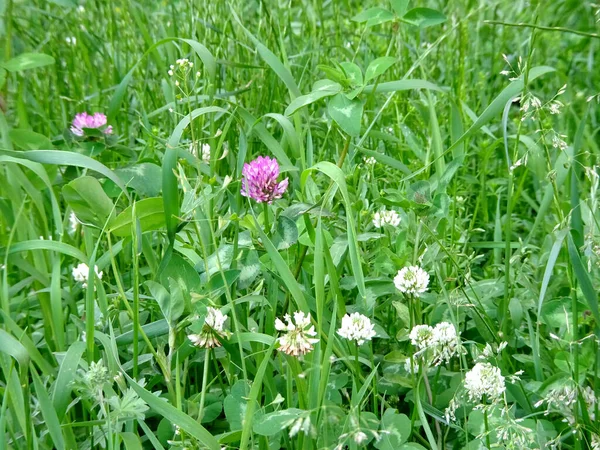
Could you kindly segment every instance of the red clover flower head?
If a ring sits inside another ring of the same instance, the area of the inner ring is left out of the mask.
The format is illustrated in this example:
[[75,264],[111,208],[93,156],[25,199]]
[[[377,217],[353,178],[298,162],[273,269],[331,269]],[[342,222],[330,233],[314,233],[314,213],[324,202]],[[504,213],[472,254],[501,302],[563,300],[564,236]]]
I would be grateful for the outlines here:
[[[71,130],[72,133],[77,136],[84,136],[84,128],[94,129],[98,129],[104,127],[107,123],[107,118],[104,114],[97,112],[91,115],[86,112],[82,112],[75,115],[72,123]],[[106,134],[112,134],[113,131],[112,126],[108,126],[102,130]]]
[[241,194],[246,197],[252,198],[258,203],[267,203],[271,204],[273,200],[281,198],[288,186],[288,177],[278,183],[277,179],[279,175],[279,165],[276,159],[272,158],[259,156],[258,158],[244,165],[242,173],[243,176]]

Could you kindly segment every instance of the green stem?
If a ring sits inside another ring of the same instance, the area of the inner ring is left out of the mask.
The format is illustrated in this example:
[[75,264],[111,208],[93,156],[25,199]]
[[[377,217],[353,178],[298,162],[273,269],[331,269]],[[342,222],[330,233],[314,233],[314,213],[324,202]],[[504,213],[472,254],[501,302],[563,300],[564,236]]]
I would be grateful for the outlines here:
[[202,381],[200,402],[199,407],[198,420],[201,424],[202,416],[203,418],[205,399],[207,386],[208,374],[208,370],[211,353],[211,349],[207,348],[205,353],[205,357],[203,369],[203,374]]
[[271,225],[270,227],[269,216],[268,203],[264,202],[266,203],[263,203],[263,210],[264,222],[265,234],[270,237]]

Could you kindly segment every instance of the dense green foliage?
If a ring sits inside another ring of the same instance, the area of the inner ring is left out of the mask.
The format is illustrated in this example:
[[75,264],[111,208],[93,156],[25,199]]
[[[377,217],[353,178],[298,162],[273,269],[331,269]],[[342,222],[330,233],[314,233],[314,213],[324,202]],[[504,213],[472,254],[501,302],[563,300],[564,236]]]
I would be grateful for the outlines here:
[[[178,448],[307,449],[375,448],[379,450],[519,448],[600,449],[599,405],[600,231],[598,207],[599,102],[600,73],[594,60],[600,43],[599,6],[585,0],[367,0],[157,1],[99,0],[0,0],[0,264],[0,449]],[[244,165],[260,156],[274,157],[281,167],[282,196],[269,204],[242,195]],[[364,342],[351,340],[344,314],[364,314]],[[312,320],[292,331],[279,320],[300,310]],[[76,113],[105,113],[107,124],[77,125]],[[409,289],[415,281],[399,270],[419,265],[421,288]],[[289,354],[298,342],[284,339],[307,339],[299,356]],[[365,331],[372,321],[375,337]]]

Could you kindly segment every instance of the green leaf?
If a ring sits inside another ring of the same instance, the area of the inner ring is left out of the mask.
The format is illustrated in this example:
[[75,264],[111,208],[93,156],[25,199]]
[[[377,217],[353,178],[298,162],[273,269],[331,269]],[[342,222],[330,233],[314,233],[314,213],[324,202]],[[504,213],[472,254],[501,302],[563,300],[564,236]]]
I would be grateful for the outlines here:
[[338,93],[328,101],[328,112],[331,117],[346,134],[354,137],[360,134],[362,114],[363,112],[363,102],[357,99],[349,100],[345,95]]
[[247,393],[249,389],[248,383],[243,380],[238,380],[231,388],[230,393],[224,398],[224,409],[226,417],[230,427],[231,431],[241,430],[243,426],[243,423],[248,402]]
[[125,445],[126,450],[142,450],[142,446],[140,440],[138,436],[132,432],[120,432],[119,434]]
[[289,104],[284,113],[287,117],[291,115],[301,108],[311,104],[323,98],[334,95],[342,91],[342,87],[339,83],[326,79],[317,81],[314,85],[311,93],[297,97]]
[[373,7],[361,12],[352,18],[353,21],[360,23],[366,22],[366,26],[368,27],[376,25],[390,21],[394,19],[394,14],[387,10],[383,8],[379,7]]
[[376,59],[372,61],[367,68],[365,75],[365,83],[381,75],[387,71],[397,60],[395,57],[388,56],[384,56]]
[[53,57],[42,53],[23,53],[1,64],[7,70],[11,72],[17,72],[25,70],[33,69],[53,64],[55,61]]
[[363,86],[363,75],[361,70],[359,66],[354,63],[350,62],[343,62],[339,64],[343,69],[348,80],[351,86]]
[[176,301],[175,296],[170,295],[168,291],[159,283],[152,281],[147,281],[144,283],[150,291],[152,296],[157,302],[166,320],[172,325],[183,312],[183,303]]
[[29,355],[26,349],[19,341],[2,329],[0,329],[0,352],[4,353],[14,358],[22,367],[26,367],[29,362]]
[[99,228],[103,228],[107,220],[113,213],[114,206],[111,200],[105,193],[97,179],[90,176],[84,176],[74,180],[63,187],[62,192],[66,201],[73,210],[80,221],[85,224],[89,225],[93,225]]
[[432,9],[426,8],[415,8],[410,10],[402,17],[402,21],[418,27],[420,28],[424,28],[440,24],[447,20],[446,16],[442,13],[438,11]]
[[69,348],[62,362],[57,376],[53,386],[52,395],[52,401],[57,414],[60,421],[62,421],[71,397],[72,387],[72,383],[75,378],[76,372],[82,355],[86,347],[85,343],[81,341],[75,341]]
[[356,237],[356,227],[352,211],[352,204],[351,204],[343,171],[335,165],[329,162],[323,161],[304,171],[301,177],[301,185],[304,186],[310,171],[316,170],[321,172],[328,176],[338,187],[342,195],[346,212],[348,246],[353,274],[356,281],[358,290],[364,302],[366,302],[366,291],[364,281],[364,276],[360,259],[360,254],[358,244]]
[[[148,198],[135,203],[136,218],[139,222],[142,233],[153,230],[158,230],[164,228],[165,224],[164,208],[162,196],[153,198]],[[111,222],[107,230],[117,236],[126,237],[131,235],[131,229],[133,220],[132,215],[132,206],[129,206],[114,219]]]
[[34,150],[47,149],[52,147],[52,142],[45,136],[27,129],[10,129],[9,135],[11,140],[15,146],[24,150]]
[[59,420],[56,412],[45,388],[33,365],[30,369],[39,405],[45,425],[52,440],[55,449],[60,450],[65,448],[65,444]]
[[293,422],[305,413],[302,409],[291,408],[289,409],[276,411],[271,413],[265,414],[257,419],[254,423],[253,427],[253,431],[258,434],[264,436],[273,436],[293,424]]
[[159,398],[148,391],[135,382],[132,378],[125,374],[132,388],[134,389],[141,399],[145,401],[152,410],[166,418],[172,423],[178,426],[186,433],[194,437],[203,445],[212,450],[220,450],[219,442],[201,425],[197,421],[173,406],[163,399]]
[[375,85],[369,85],[364,88],[363,93],[368,94],[373,92],[378,93],[395,92],[416,89],[426,89],[443,92],[443,89],[436,85],[427,81],[418,79],[403,79],[394,81],[386,82]]
[[385,412],[381,420],[381,427],[380,432],[381,436],[381,440],[375,443],[375,448],[382,450],[396,450],[401,445],[408,440],[412,430],[411,421],[406,415],[397,413],[394,409],[390,408],[385,411]]
[[115,170],[115,174],[128,186],[136,190],[140,195],[148,197],[155,197],[159,195],[161,187],[160,179],[161,171],[160,167],[158,165],[151,163],[141,163],[136,165]]
[[169,262],[163,270],[160,276],[161,283],[164,285],[168,284],[170,278],[171,279],[175,280],[180,284],[186,288],[188,292],[192,291],[199,292],[201,285],[201,279],[198,273],[189,262],[177,254],[173,254],[170,259]]
[[596,328],[600,327],[600,312],[598,304],[598,295],[582,262],[578,251],[571,234],[568,234],[568,249],[570,258],[574,272],[579,283],[579,286],[583,294],[587,301],[596,321]]
[[403,17],[405,14],[408,8],[409,0],[392,0],[390,1],[392,8],[398,17]]
[[298,239],[298,231],[296,223],[292,220],[287,217],[283,216],[279,216],[277,224],[277,233],[273,239],[273,244],[276,246],[277,250],[282,250],[286,249],[290,247],[296,243]]

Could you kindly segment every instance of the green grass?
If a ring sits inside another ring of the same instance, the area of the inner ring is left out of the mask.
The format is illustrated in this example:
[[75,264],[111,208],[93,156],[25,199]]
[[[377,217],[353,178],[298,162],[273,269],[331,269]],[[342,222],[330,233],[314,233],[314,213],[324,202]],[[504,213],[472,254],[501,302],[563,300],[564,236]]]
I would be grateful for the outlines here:
[[[438,449],[529,448],[586,449],[600,444],[598,423],[600,238],[598,207],[599,77],[595,57],[600,41],[599,6],[577,0],[548,1],[396,0],[390,2],[324,1],[144,1],[8,0],[0,3],[0,107],[0,449],[95,449],[230,448],[255,449]],[[260,156],[276,157],[290,183],[283,197],[266,206],[240,195],[243,165]],[[460,332],[461,350],[439,365],[433,365],[434,350],[419,354],[408,336],[415,325],[450,323]],[[283,353],[275,320],[297,311],[310,313],[317,343],[300,359]],[[496,399],[467,397],[466,374],[484,360],[501,371],[507,390]],[[218,346],[211,350],[195,347],[187,336],[202,332],[208,306],[219,308],[229,318]],[[338,335],[344,314],[363,313],[375,324],[376,337],[359,346]],[[392,281],[400,269],[416,264],[430,275],[429,289],[420,296],[400,293]],[[74,115],[83,111],[106,113],[113,136],[90,130],[80,139],[69,131]],[[374,228],[372,215],[384,208],[399,213],[400,225]],[[89,269],[87,288],[72,273],[80,263],[98,267],[101,277]],[[175,61],[186,57],[194,66],[183,71]],[[202,161],[202,144],[210,145],[210,161]],[[81,222],[73,229],[69,219],[73,211]]]

